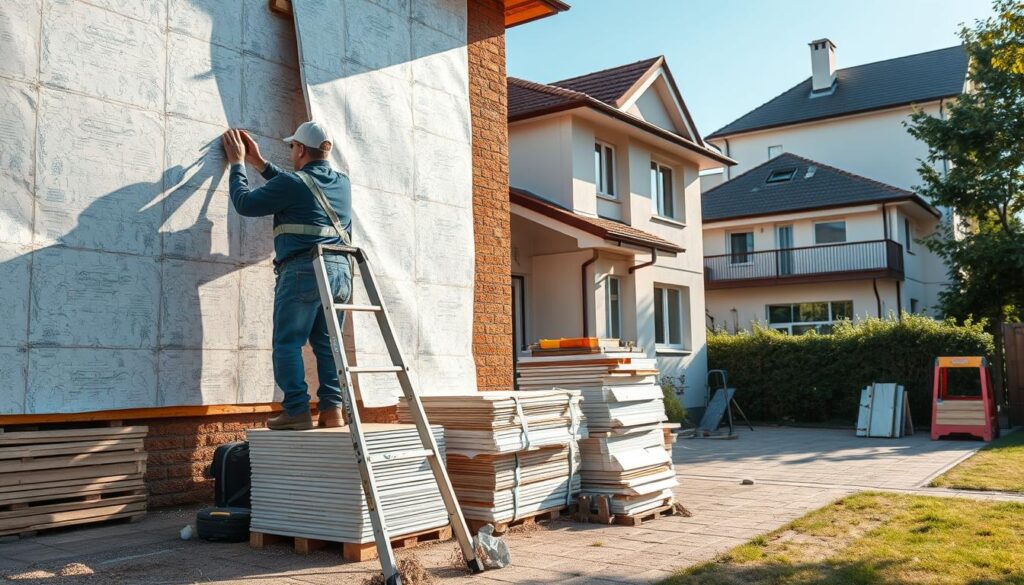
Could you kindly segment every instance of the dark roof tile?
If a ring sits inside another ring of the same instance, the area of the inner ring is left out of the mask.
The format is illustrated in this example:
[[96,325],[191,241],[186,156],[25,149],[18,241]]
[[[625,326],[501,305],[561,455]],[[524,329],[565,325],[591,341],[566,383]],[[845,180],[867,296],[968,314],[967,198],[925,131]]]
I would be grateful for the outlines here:
[[967,72],[967,56],[962,45],[838,70],[836,86],[832,94],[811,97],[811,78],[806,79],[792,88],[706,137],[712,139],[750,131],[839,116],[913,103],[919,103],[957,95],[962,92]]
[[[880,202],[913,200],[938,217],[938,211],[914,193],[799,156],[789,153],[784,153],[767,162],[709,190],[702,195],[703,221],[708,222],[810,210]],[[773,172],[794,168],[795,173],[790,181],[769,184],[765,181]]]
[[618,103],[631,88],[658,62],[661,57],[652,58],[583,75],[559,81],[552,82],[547,85],[559,87],[584,93],[610,105],[618,107]]

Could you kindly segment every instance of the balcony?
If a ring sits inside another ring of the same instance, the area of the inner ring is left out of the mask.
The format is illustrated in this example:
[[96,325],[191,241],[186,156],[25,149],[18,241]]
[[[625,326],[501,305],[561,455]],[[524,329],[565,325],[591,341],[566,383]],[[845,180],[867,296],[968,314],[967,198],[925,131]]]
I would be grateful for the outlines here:
[[843,243],[708,256],[704,258],[705,288],[709,290],[718,289],[861,279],[868,278],[889,278],[902,279],[904,275],[902,246],[891,239]]

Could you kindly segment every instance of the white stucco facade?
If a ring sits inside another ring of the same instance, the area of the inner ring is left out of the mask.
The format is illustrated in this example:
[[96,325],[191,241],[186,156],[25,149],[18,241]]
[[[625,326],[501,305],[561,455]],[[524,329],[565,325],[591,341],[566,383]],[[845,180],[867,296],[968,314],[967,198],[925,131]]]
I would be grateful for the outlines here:
[[805,123],[790,125],[708,140],[724,153],[737,161],[737,165],[724,170],[726,178],[735,177],[769,160],[769,147],[781,146],[781,151],[798,155],[903,189],[912,190],[922,183],[918,171],[920,162],[927,157],[927,147],[908,133],[904,123],[909,123],[911,114],[918,108],[932,116],[941,117],[945,115],[947,100],[905,106]]
[[[852,301],[852,319],[857,320],[867,317],[890,316],[904,311],[937,316],[938,295],[944,285],[944,280],[933,280],[931,275],[944,273],[938,259],[915,241],[933,232],[941,221],[916,202],[863,205],[706,223],[703,230],[706,271],[722,278],[742,278],[745,265],[740,264],[733,269],[728,255],[731,234],[753,233],[753,252],[767,253],[769,263],[777,260],[774,251],[780,249],[777,227],[792,226],[793,272],[817,273],[816,267],[801,267],[801,258],[812,263],[818,256],[827,260],[826,271],[867,270],[885,265],[883,241],[890,240],[894,249],[898,247],[902,262],[902,278],[857,278],[842,280],[834,276],[820,275],[799,284],[765,285],[752,281],[736,287],[722,289],[710,286],[706,293],[708,326],[733,332],[751,329],[755,324],[768,325],[768,305]],[[814,238],[814,225],[821,222],[845,222],[846,242],[856,251],[828,256],[818,253]],[[908,248],[906,230],[908,226],[911,234]],[[858,242],[864,243],[862,250],[856,250]],[[735,269],[735,275],[721,272]]]
[[[685,377],[684,403],[693,406],[704,406],[707,363],[699,169],[720,165],[708,157],[590,108],[578,108],[510,124],[510,184],[585,217],[598,217],[618,221],[673,243],[686,251],[673,254],[659,253],[651,266],[652,250],[638,245],[621,245],[581,232],[512,203],[512,274],[522,288],[521,314],[522,343],[539,339],[582,336],[617,337],[642,347],[651,357],[656,357],[662,377]],[[666,103],[665,86],[656,80],[626,104],[623,110],[654,125],[687,135],[672,101]],[[673,211],[659,214],[652,202],[652,161],[671,171]],[[595,143],[613,148],[613,195],[599,194],[595,166]],[[680,313],[667,316],[662,302],[660,316],[655,316],[655,294],[679,303]],[[668,326],[681,328],[673,340],[663,331],[664,344],[657,341],[658,318]],[[616,285],[612,280],[617,278],[619,314],[617,336],[612,317]]]

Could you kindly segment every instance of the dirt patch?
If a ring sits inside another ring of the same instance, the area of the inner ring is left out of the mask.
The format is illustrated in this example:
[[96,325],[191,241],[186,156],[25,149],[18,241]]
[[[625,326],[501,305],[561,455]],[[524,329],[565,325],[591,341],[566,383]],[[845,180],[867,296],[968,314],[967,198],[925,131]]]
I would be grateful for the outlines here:
[[[408,585],[433,585],[436,581],[433,575],[427,571],[425,567],[414,557],[407,557],[397,560],[398,570],[402,583]],[[364,580],[362,585],[385,585],[383,574],[379,573]]]

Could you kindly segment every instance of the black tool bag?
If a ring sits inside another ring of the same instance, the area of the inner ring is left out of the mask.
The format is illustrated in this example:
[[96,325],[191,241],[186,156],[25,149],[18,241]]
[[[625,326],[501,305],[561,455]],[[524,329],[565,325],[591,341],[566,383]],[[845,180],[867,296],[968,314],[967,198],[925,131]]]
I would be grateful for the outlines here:
[[247,441],[237,441],[220,445],[215,451],[212,465],[210,469],[210,475],[215,479],[215,506],[220,507],[251,508],[251,471],[249,445]]

